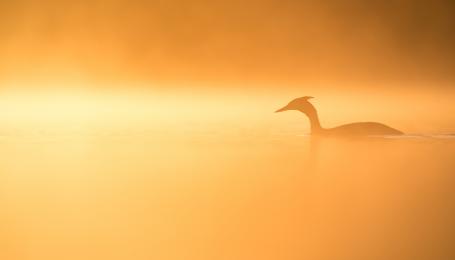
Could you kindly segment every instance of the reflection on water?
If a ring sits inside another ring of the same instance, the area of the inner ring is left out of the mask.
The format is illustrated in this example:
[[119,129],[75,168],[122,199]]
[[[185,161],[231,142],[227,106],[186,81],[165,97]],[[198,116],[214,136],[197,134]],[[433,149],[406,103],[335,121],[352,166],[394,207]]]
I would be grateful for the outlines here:
[[44,132],[0,136],[0,221],[0,259],[69,259],[211,259],[313,259],[429,259],[452,259],[455,255],[453,248],[455,207],[454,201],[455,140],[449,136],[423,137],[348,139],[317,139],[306,136],[284,135],[218,135],[209,133],[176,135],[143,131],[131,133],[73,133],[62,135]]

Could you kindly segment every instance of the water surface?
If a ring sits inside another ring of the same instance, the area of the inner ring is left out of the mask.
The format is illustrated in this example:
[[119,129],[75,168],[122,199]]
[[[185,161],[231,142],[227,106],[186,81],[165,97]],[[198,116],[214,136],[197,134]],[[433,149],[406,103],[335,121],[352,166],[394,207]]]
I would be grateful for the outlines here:
[[49,130],[7,132],[0,136],[0,223],[1,259],[48,260],[59,259],[170,259],[246,259],[351,259],[452,259],[455,255],[453,248],[455,208],[455,160],[455,140],[449,136],[406,136],[402,138],[319,139],[291,134],[267,134],[167,133],[144,129],[111,131],[69,131],[65,133]]

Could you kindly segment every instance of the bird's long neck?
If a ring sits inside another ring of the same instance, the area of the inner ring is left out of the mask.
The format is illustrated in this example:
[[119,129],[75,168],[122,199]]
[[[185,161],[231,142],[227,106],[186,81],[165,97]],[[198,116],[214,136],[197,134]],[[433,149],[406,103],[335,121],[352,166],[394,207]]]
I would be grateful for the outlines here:
[[322,132],[324,130],[321,125],[317,111],[313,105],[311,104],[310,104],[303,110],[299,110],[303,113],[308,117],[310,121],[311,133],[314,134],[318,134]]

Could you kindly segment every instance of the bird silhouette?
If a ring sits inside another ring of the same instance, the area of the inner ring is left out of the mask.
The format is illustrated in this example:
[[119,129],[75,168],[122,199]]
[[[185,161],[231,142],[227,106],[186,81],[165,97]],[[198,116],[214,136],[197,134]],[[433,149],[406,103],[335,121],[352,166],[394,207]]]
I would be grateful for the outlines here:
[[332,128],[323,128],[321,125],[318,114],[316,108],[308,101],[314,97],[308,96],[293,99],[289,104],[274,112],[281,112],[291,110],[295,110],[299,111],[303,113],[309,118],[311,127],[311,135],[344,135],[357,136],[380,135],[401,135],[404,133],[396,129],[390,127],[381,123],[373,122],[360,122],[347,124]]

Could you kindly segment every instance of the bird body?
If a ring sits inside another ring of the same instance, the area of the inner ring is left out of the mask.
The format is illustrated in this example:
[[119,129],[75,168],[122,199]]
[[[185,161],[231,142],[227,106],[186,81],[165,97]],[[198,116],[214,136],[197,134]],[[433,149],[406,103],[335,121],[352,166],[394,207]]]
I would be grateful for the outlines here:
[[291,110],[296,110],[306,114],[310,121],[311,130],[311,134],[316,135],[354,136],[381,135],[400,135],[404,133],[381,123],[373,122],[360,122],[347,124],[332,128],[323,128],[320,123],[319,117],[317,111],[313,105],[307,100],[312,98],[307,96],[305,97],[297,98],[292,101],[284,107],[275,112],[281,112]]
[[393,128],[381,123],[373,122],[359,122],[347,124],[332,128],[325,129],[326,134],[343,135],[400,135],[404,133]]

